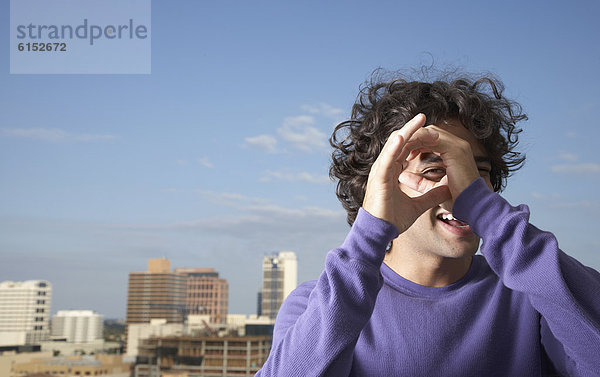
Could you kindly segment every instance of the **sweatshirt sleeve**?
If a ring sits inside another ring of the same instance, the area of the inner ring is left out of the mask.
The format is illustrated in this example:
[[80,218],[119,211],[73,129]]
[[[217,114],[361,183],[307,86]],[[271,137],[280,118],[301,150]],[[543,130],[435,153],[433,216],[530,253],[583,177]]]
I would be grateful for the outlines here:
[[490,266],[508,288],[525,293],[533,307],[541,314],[541,340],[547,353],[561,373],[571,376],[600,376],[600,273],[583,265],[560,250],[553,234],[539,230],[529,223],[529,208],[525,205],[514,207],[499,195],[489,189],[483,179],[478,178],[454,201],[453,216],[470,224],[475,233],[483,239],[481,251]]
[[300,376],[348,376],[351,368],[354,348],[362,330],[371,317],[377,295],[383,283],[380,269],[388,243],[398,236],[398,232],[395,226],[374,217],[361,208],[353,225],[342,246],[329,252],[326,258],[325,268],[314,286],[306,284],[300,285],[285,301],[278,314],[275,325],[272,347],[268,358],[263,367],[256,375],[261,377],[272,376],[289,377]]

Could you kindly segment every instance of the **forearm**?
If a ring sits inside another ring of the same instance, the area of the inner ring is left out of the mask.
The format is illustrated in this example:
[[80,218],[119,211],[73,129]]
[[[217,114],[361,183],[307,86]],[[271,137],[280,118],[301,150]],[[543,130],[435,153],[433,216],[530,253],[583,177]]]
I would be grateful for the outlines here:
[[575,371],[600,370],[600,364],[597,351],[600,347],[600,273],[583,265],[560,250],[556,239],[551,233],[541,231],[529,223],[529,212],[526,206],[513,207],[497,194],[484,187],[481,181],[477,181],[461,194],[455,204],[453,212],[456,217],[469,223],[474,231],[483,239],[481,251],[486,258],[490,266],[501,279],[505,286],[513,290],[526,293],[535,309],[540,313],[554,336],[561,344],[567,356],[566,360]]
[[380,270],[387,244],[398,235],[395,227],[370,215],[362,209],[342,247],[332,250],[327,256],[325,268],[311,292],[302,292],[303,287],[289,297],[280,310],[275,329],[272,349],[269,358],[257,376],[347,376],[351,367],[354,347],[363,328],[370,318],[382,281]]

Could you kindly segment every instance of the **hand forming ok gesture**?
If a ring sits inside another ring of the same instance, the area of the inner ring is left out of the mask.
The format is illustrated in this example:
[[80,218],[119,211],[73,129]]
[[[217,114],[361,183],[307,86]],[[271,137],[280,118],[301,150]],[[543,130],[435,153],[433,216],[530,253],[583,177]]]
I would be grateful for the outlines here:
[[422,128],[425,123],[425,118],[424,114],[419,114],[407,123],[399,130],[393,132],[388,139],[377,159],[372,166],[370,171],[363,203],[363,208],[372,215],[395,225],[400,233],[404,232],[424,211],[452,198],[450,192],[446,184],[432,188],[420,196],[411,198],[401,190],[398,179],[406,164],[406,160],[411,151],[435,146],[439,137],[439,132]]

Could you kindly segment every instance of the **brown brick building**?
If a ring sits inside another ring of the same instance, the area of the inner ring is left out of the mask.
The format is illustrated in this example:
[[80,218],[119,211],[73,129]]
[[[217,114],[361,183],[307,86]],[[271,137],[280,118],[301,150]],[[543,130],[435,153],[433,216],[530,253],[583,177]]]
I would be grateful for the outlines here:
[[186,306],[188,309],[188,314],[201,314],[210,315],[210,323],[226,323],[228,311],[228,284],[227,280],[220,278],[217,272],[212,268],[178,268],[173,272],[186,276],[187,280]]
[[129,282],[126,321],[127,325],[139,323],[149,323],[151,319],[166,319],[168,323],[182,323],[185,312],[187,283],[186,276],[170,272],[170,261],[166,259],[150,259],[148,262],[148,271],[144,272],[131,272],[129,275]]
[[183,323],[185,312],[185,303],[187,283],[185,276],[170,272],[170,261],[166,259],[149,259],[148,264],[148,270],[144,272],[130,272],[129,277],[125,335],[126,341],[125,350],[127,346],[130,325],[150,323],[151,319],[166,319],[168,323]]

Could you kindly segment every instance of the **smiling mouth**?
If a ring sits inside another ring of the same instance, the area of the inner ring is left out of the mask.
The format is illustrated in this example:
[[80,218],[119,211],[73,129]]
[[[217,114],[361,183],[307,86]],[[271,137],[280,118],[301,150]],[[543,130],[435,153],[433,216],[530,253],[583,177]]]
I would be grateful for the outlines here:
[[450,213],[442,213],[437,216],[437,219],[451,226],[458,228],[469,228],[469,225],[453,217],[454,216]]

